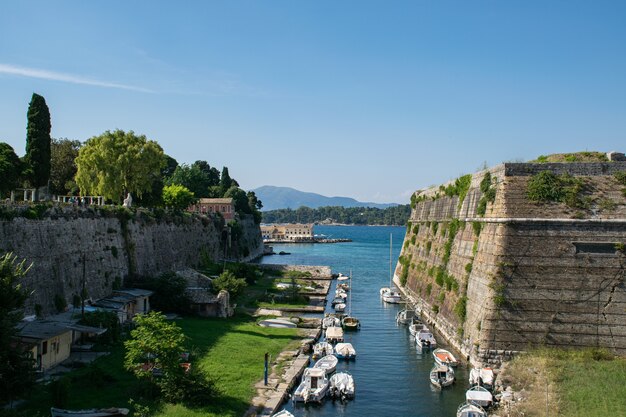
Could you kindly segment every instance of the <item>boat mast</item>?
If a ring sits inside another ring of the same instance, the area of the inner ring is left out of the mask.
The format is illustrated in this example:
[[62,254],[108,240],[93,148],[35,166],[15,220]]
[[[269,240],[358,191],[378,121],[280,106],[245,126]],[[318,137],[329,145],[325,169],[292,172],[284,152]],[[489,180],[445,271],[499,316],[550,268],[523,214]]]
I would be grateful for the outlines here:
[[392,259],[392,233],[390,233],[390,246],[389,265],[389,286],[391,292],[392,284],[392,265],[391,267]]

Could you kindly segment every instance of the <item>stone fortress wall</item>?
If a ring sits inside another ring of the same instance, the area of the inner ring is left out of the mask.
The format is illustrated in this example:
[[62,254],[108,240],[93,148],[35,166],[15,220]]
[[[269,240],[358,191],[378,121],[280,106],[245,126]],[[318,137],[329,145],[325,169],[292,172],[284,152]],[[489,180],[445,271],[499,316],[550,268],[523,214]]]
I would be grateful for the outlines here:
[[[600,163],[507,163],[473,174],[466,196],[446,195],[444,186],[417,192],[400,259],[395,270],[394,280],[415,302],[431,325],[475,364],[488,363],[497,364],[532,346],[602,347],[621,355],[626,355],[626,290],[624,282],[626,231],[626,196],[614,173],[626,171],[626,162]],[[546,170],[559,175],[566,173],[584,181],[578,208],[559,202],[532,203],[526,194],[531,176]],[[487,172],[492,180],[484,182]]]
[[20,260],[24,259],[32,265],[23,285],[34,292],[28,300],[27,313],[32,314],[36,303],[40,305],[44,314],[55,312],[55,298],[61,297],[70,306],[75,295],[80,295],[84,280],[88,298],[98,299],[109,295],[114,287],[123,284],[125,278],[133,275],[146,276],[197,266],[204,255],[212,260],[227,259],[246,261],[260,256],[263,250],[260,228],[251,217],[238,220],[242,227],[239,235],[230,237],[224,232],[224,219],[201,216],[163,216],[160,220],[138,210],[127,216],[98,212],[92,209],[66,208],[57,207],[49,210],[41,219],[28,219],[20,216],[9,220],[0,220],[0,254],[11,251]]

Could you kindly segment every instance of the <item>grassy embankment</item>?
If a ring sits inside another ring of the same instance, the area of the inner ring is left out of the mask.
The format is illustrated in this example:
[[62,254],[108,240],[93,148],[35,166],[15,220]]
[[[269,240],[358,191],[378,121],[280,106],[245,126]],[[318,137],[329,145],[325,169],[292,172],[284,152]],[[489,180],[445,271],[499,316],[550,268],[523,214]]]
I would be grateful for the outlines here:
[[524,399],[511,412],[510,417],[541,417],[545,416],[586,417],[626,416],[626,359],[614,357],[601,350],[586,350],[568,351],[552,349],[541,349],[519,357],[510,363],[503,376],[505,385],[511,385]]
[[[248,309],[265,308],[271,309],[284,307],[289,308],[304,307],[309,305],[309,301],[306,297],[296,294],[292,294],[291,289],[281,290],[277,289],[276,284],[280,282],[285,283],[291,283],[290,279],[286,278],[280,273],[272,275],[266,271],[263,276],[258,278],[254,284],[247,287],[245,293],[240,296],[237,300],[237,305]],[[305,280],[297,279],[296,283],[302,285],[311,285]]]
[[[186,318],[176,322],[190,339],[196,359],[192,366],[198,366],[213,379],[219,392],[211,405],[197,408],[151,402],[140,402],[151,407],[150,417],[189,417],[240,416],[248,409],[250,401],[254,394],[253,385],[263,377],[263,353],[268,352],[274,357],[287,348],[295,348],[299,343],[298,329],[276,329],[259,327],[251,317],[244,315],[238,315],[230,319],[214,319]],[[113,349],[111,355],[101,358],[89,366],[72,372],[63,378],[69,383],[68,389],[69,395],[65,407],[71,409],[118,406],[129,407],[129,399],[138,400],[143,390],[142,385],[133,375],[123,369],[123,346],[118,346]],[[48,416],[52,399],[44,387],[38,387],[25,405],[23,416]]]

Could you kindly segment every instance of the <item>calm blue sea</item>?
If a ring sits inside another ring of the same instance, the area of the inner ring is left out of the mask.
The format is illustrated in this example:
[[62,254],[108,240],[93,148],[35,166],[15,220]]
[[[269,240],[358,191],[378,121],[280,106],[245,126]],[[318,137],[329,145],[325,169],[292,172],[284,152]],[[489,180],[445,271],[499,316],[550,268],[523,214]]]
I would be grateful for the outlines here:
[[[351,238],[353,242],[330,244],[288,244],[274,245],[275,252],[286,251],[292,255],[263,257],[262,263],[317,265],[331,266],[334,273],[352,274],[352,313],[361,320],[361,331],[346,334],[347,341],[353,344],[357,352],[357,359],[353,362],[340,362],[337,370],[346,370],[354,376],[356,388],[356,399],[344,404],[327,400],[321,405],[298,405],[294,408],[290,402],[285,407],[296,416],[324,417],[329,416],[383,416],[404,417],[415,416],[432,417],[455,416],[457,406],[464,401],[468,373],[467,366],[462,364],[457,369],[457,382],[452,386],[441,391],[431,386],[428,377],[434,361],[430,353],[421,353],[410,338],[407,327],[396,325],[395,316],[400,307],[385,304],[380,300],[379,288],[389,284],[389,248],[390,234],[393,235],[392,264],[394,268],[399,256],[405,232],[405,227],[337,226],[315,226],[315,233],[335,238]],[[334,284],[331,290],[334,295]]]

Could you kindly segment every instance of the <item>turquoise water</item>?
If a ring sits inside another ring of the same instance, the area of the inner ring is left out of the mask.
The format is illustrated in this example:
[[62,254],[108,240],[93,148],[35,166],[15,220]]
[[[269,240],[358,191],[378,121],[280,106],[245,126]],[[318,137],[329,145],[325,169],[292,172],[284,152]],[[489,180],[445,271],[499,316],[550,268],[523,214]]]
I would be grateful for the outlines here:
[[[328,235],[333,238],[351,238],[353,242],[332,244],[273,244],[275,252],[286,251],[292,255],[263,257],[262,263],[325,265],[332,267],[333,272],[348,274],[352,269],[352,313],[361,320],[361,331],[346,334],[346,341],[353,344],[357,352],[357,359],[353,362],[340,362],[337,370],[348,370],[355,379],[356,399],[345,403],[327,400],[321,405],[300,405],[286,404],[285,408],[297,416],[325,417],[330,416],[391,416],[395,417],[424,416],[434,417],[455,416],[457,406],[464,401],[468,373],[467,365],[461,364],[456,370],[457,382],[451,387],[439,391],[431,385],[428,377],[434,361],[430,352],[420,353],[409,336],[407,326],[396,326],[395,317],[400,306],[384,304],[380,299],[379,288],[389,284],[389,236],[393,235],[392,264],[394,268],[399,256],[405,232],[405,227],[331,226],[315,226],[315,233]],[[438,338],[440,345],[445,345],[444,341]],[[334,284],[331,290],[334,295]]]

